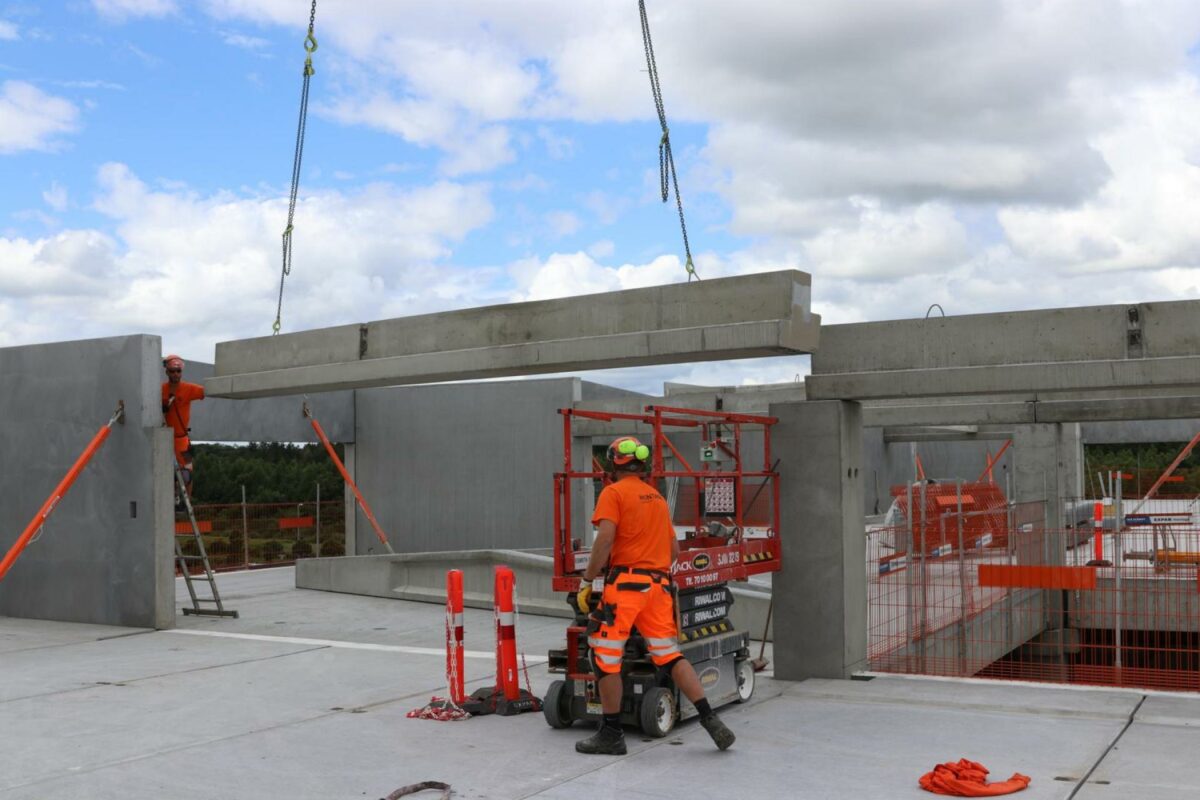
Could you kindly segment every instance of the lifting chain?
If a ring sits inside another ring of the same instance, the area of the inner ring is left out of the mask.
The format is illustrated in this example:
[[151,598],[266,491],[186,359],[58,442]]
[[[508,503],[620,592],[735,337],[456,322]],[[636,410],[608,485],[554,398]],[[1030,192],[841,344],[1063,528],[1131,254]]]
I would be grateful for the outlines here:
[[689,282],[694,278],[699,280],[692,257],[673,156],[661,87],[651,37],[645,4],[645,0],[639,0],[639,4],[644,48],[653,97],[662,132],[659,146],[660,180],[661,197],[664,204],[668,201],[670,189],[673,187],[676,200],[686,258],[685,266]]
[[312,54],[319,48],[314,33],[316,0],[312,0],[309,23],[304,43],[306,55],[303,73],[303,81],[290,190],[287,224],[282,236],[282,267],[276,317],[272,326],[273,335],[279,334],[281,329],[281,314],[285,279],[291,273],[292,263],[292,238],[294,217],[298,194],[309,96],[310,80],[315,71],[312,62]]

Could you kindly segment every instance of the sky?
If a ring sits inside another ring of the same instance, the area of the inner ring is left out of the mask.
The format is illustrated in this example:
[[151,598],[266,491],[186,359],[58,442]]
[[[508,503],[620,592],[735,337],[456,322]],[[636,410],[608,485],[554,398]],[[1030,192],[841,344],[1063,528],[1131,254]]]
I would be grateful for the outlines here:
[[[813,309],[828,323],[922,317],[935,302],[948,314],[1200,298],[1200,2],[1185,0],[647,0],[692,249],[702,278],[789,268],[812,273]],[[285,286],[283,332],[489,304],[566,296],[686,280],[676,210],[659,197],[659,138],[635,0],[319,0],[308,125],[294,235],[294,266]],[[269,334],[275,315],[309,8],[305,0],[0,0],[0,346],[139,333],[160,334],[165,350],[211,362],[215,342]],[[809,371],[805,357],[607,371],[585,377],[655,393],[664,381],[725,385],[791,381]]]

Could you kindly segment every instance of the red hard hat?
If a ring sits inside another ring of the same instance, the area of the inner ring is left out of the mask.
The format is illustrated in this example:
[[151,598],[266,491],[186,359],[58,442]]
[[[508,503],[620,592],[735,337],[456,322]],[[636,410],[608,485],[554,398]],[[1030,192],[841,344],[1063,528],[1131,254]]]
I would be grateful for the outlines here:
[[608,446],[607,457],[610,463],[615,466],[623,466],[634,461],[645,462],[649,459],[651,449],[632,436],[623,436],[616,439]]
[[172,367],[176,367],[180,369],[184,368],[184,361],[180,356],[173,354],[166,355],[163,360],[163,364],[164,368]]

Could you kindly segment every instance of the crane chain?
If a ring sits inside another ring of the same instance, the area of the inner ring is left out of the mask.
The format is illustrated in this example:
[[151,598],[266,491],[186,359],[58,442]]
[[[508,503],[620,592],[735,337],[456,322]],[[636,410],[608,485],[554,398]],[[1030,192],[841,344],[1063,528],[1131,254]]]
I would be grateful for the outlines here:
[[652,43],[645,0],[639,0],[639,6],[644,48],[652,93],[662,131],[659,146],[660,182],[661,199],[664,203],[668,202],[670,190],[673,187],[676,200],[686,258],[685,266],[689,282],[694,278],[700,281],[700,277],[696,271],[690,247],[684,212],[673,155],[661,86]]
[[276,317],[272,326],[272,335],[279,335],[281,328],[281,316],[285,279],[291,274],[292,264],[292,235],[294,228],[294,219],[297,202],[304,142],[306,129],[311,77],[315,72],[312,62],[312,54],[319,48],[314,33],[316,6],[316,0],[312,0],[309,23],[304,43],[304,48],[306,53],[298,123],[291,178],[287,224],[282,235],[282,266]]

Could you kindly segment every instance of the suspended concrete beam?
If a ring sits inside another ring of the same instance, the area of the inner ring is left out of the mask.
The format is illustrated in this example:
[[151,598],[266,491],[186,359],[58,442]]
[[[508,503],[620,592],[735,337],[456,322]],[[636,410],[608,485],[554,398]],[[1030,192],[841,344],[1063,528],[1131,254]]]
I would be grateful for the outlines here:
[[812,353],[817,347],[821,319],[810,311],[810,275],[791,270],[551,300],[493,306],[372,322],[217,344],[214,375],[204,382],[210,396],[245,398],[379,386],[414,384],[621,367]]

